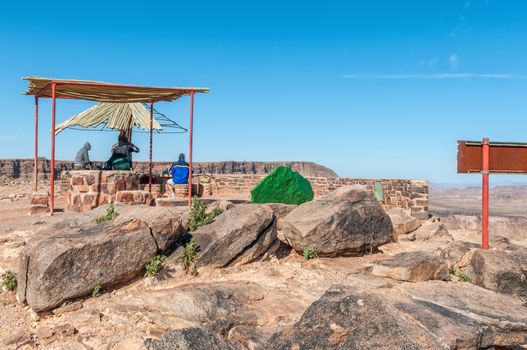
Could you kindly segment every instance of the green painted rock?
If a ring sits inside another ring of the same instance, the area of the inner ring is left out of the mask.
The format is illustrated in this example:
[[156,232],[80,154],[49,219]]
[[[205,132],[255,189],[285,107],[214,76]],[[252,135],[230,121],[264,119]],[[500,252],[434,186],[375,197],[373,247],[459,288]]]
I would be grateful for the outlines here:
[[254,203],[275,203],[296,204],[300,204],[313,200],[314,194],[310,182],[297,172],[292,171],[289,167],[283,166],[279,166],[274,170],[257,185],[251,191],[251,201]]

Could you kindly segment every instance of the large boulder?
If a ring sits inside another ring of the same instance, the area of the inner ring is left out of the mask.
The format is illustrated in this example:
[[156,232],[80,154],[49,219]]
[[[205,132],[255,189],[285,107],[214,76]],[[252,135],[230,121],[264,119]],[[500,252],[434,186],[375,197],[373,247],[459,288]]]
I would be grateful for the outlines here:
[[456,349],[483,349],[494,348],[520,349],[519,345],[527,344],[527,308],[520,299],[501,294],[467,283],[456,283],[441,281],[429,281],[416,283],[403,283],[400,288],[411,297],[414,307],[398,307],[401,312],[400,316],[413,318],[422,327],[446,344],[445,348]]
[[271,208],[273,211],[277,220],[277,227],[278,231],[282,230],[282,222],[285,217],[293,210],[297,207],[297,205],[293,205],[278,203],[270,203],[266,205]]
[[292,349],[447,349],[474,349],[498,347],[509,347],[527,343],[527,309],[515,300],[474,286],[438,281],[432,282],[406,283],[401,287],[403,294],[395,290],[377,289],[364,289],[357,286],[334,285],[318,300],[309,306],[297,323],[273,335],[266,348],[279,350]]
[[138,219],[147,225],[157,245],[158,254],[168,251],[173,248],[183,235],[185,235],[188,229],[188,220],[189,212],[186,207],[181,208],[156,208],[149,206],[136,206],[130,207],[126,206],[122,206],[123,213],[117,218],[114,224],[119,225],[131,220]]
[[449,275],[449,267],[445,260],[439,256],[432,253],[416,251],[417,252],[406,252],[397,254],[389,258],[377,261],[373,264],[372,274],[381,277],[386,277],[397,280],[414,282],[431,280],[435,279],[444,280],[448,279]]
[[287,242],[283,234],[282,229],[282,223],[285,217],[293,210],[297,207],[297,205],[293,205],[278,203],[271,203],[267,204],[273,211],[277,221],[277,237],[279,241],[275,242],[276,247],[275,251],[279,249],[280,246],[290,250],[290,248],[287,244]]
[[431,241],[436,241],[451,242],[454,240],[443,223],[436,221],[428,221],[425,223],[415,231],[413,233],[416,241],[426,242]]
[[[28,243],[19,257],[19,277],[18,299],[26,302],[34,311],[41,311],[53,308],[68,300],[90,294],[97,283],[105,287],[125,282],[144,272],[144,265],[156,255],[170,248],[184,231],[181,214],[168,208],[139,207],[116,206],[116,211],[121,214],[111,221],[96,224],[94,214],[82,215],[69,222],[60,222],[50,227]],[[103,213],[102,209],[96,213]]]
[[283,166],[278,166],[256,186],[251,191],[251,201],[254,203],[273,203],[296,204],[301,204],[309,201],[313,199],[314,195],[310,182],[297,172],[292,171],[289,167]]
[[262,204],[240,204],[226,211],[217,217],[213,223],[201,227],[192,233],[201,250],[197,260],[197,266],[207,266],[219,268],[240,265],[252,262],[263,256],[277,238],[276,219],[272,209]]
[[357,289],[340,285],[335,285],[326,291],[324,295],[307,308],[298,322],[291,327],[275,334],[270,340],[267,348],[276,350],[297,349],[309,350],[320,349],[423,349],[440,349],[439,343],[420,328],[408,325],[384,299],[373,293],[366,293]]
[[464,256],[458,264],[461,271],[468,276],[473,284],[501,293],[520,297],[527,298],[527,249],[518,246],[518,249],[512,251],[496,250],[483,250],[478,248],[473,249]]
[[480,247],[480,245],[471,242],[461,241],[454,241],[447,245],[448,246],[438,248],[438,252],[440,256],[448,262],[450,267],[457,268],[458,263],[460,262],[464,255],[468,253],[472,249]]
[[392,223],[394,230],[395,236],[401,236],[413,232],[421,226],[421,221],[418,219],[410,215],[410,212],[402,208],[396,207],[387,211]]
[[[178,318],[177,324],[182,324],[202,327],[211,332],[226,335],[231,328],[238,325],[253,325],[257,323],[258,315],[251,310],[251,304],[264,299],[264,289],[256,283],[242,281],[236,282],[191,283],[149,291],[143,295],[139,296],[137,300],[127,300],[126,303],[153,310],[165,316],[165,322],[172,323]],[[126,314],[122,317],[130,317],[130,314]]]
[[219,336],[208,332],[201,328],[194,327],[190,328],[185,328],[172,331],[164,335],[158,340],[148,338],[144,340],[141,350],[209,350],[214,349],[231,350],[235,350],[236,348]]
[[379,246],[392,241],[393,228],[390,219],[379,203],[365,187],[356,185],[341,188],[317,199],[303,204],[290,212],[285,218],[282,224],[284,236],[290,246],[300,253],[307,248],[315,249],[319,256],[355,255],[374,250]]
[[213,211],[218,209],[222,212],[223,212],[235,206],[235,204],[229,201],[225,200],[217,200],[207,205],[206,213],[207,212],[208,213],[213,212]]
[[[113,298],[112,303],[106,303],[103,313],[103,318],[108,324],[125,322],[134,328],[134,333],[143,336],[147,334],[153,337],[178,328],[199,327],[212,334],[219,335],[231,343],[238,349],[269,349],[264,346],[272,334],[285,325],[291,324],[299,317],[314,297],[291,289],[273,285],[261,285],[249,281],[249,279],[262,281],[279,283],[282,277],[276,269],[257,270],[242,268],[241,279],[209,282],[200,278],[184,283],[173,281],[152,287],[124,298]],[[99,315],[100,305],[89,306]],[[258,278],[244,278],[257,272]]]

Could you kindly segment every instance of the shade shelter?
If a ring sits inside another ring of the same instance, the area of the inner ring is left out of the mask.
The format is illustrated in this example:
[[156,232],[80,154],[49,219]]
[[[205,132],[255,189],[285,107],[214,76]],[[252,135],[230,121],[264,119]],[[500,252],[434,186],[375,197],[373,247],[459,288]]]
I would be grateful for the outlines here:
[[[115,130],[126,132],[130,132],[134,128],[138,128],[144,130],[149,130],[149,122],[150,114],[143,104],[139,103],[118,103],[102,102],[82,112],[73,116],[69,119],[58,125],[55,130],[56,134],[68,128],[82,127],[83,128],[95,128]],[[153,130],[160,132],[163,128],[154,116],[153,123]]]
[[183,87],[174,87],[170,88],[117,84],[93,81],[57,79],[31,76],[23,79],[29,82],[25,95],[33,95],[35,99],[34,121],[35,125],[34,160],[34,174],[35,190],[38,185],[38,172],[37,168],[38,148],[38,108],[39,98],[51,98],[51,126],[51,152],[50,209],[51,215],[54,210],[54,183],[55,155],[55,137],[57,132],[56,123],[56,99],[74,99],[113,103],[146,103],[150,105],[149,130],[150,137],[149,158],[149,189],[151,193],[152,177],[152,144],[154,124],[154,104],[161,101],[170,102],[184,96],[190,96],[189,135],[189,191],[188,202],[190,207],[192,192],[193,121],[194,99],[195,93],[207,93],[209,88]]

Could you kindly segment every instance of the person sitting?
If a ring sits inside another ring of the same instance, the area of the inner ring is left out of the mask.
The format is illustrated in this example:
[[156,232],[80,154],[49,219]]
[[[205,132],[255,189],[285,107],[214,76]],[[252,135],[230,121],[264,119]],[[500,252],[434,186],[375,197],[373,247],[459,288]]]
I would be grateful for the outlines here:
[[169,174],[173,177],[166,182],[167,191],[172,195],[170,196],[175,196],[175,191],[174,186],[177,185],[188,184],[189,172],[189,164],[185,160],[185,156],[182,152],[179,156],[179,159],[177,163],[172,164]]
[[126,133],[121,132],[118,137],[118,143],[112,146],[112,155],[105,165],[105,170],[132,170],[132,153],[134,152],[138,153],[140,151],[139,148],[129,141],[125,134]]
[[89,158],[89,152],[91,149],[91,147],[90,143],[86,142],[81,149],[77,152],[74,163],[74,170],[79,170],[90,169],[91,167],[91,162]]

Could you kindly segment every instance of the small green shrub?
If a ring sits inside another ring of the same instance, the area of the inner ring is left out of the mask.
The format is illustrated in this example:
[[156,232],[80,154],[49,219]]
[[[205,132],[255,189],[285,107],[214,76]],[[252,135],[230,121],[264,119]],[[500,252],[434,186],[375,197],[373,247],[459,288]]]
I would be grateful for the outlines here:
[[471,282],[471,279],[467,274],[460,272],[459,271],[456,275],[456,277],[460,280],[458,281],[465,282]]
[[97,282],[94,287],[92,293],[92,297],[97,297],[102,294],[103,289],[101,284],[98,282]]
[[107,209],[107,213],[104,215],[97,218],[96,217],[96,221],[99,225],[100,224],[104,222],[110,221],[116,218],[119,214],[116,212],[114,207],[113,204],[110,204]]
[[465,282],[471,282],[471,277],[466,274],[458,270],[456,270],[455,266],[451,266],[449,269],[449,273],[457,277],[458,281]]
[[190,216],[188,224],[190,230],[193,231],[202,226],[212,223],[216,217],[222,213],[222,210],[219,208],[215,208],[211,213],[206,213],[207,207],[206,202],[199,198],[195,196],[192,200],[192,204],[191,209]]
[[17,288],[17,280],[15,276],[12,272],[8,271],[2,275],[3,282],[2,280],[2,288],[8,291],[15,291]]
[[190,242],[185,245],[183,254],[181,258],[181,263],[185,270],[188,275],[189,271],[193,276],[198,276],[198,271],[195,265],[197,258],[197,254],[200,250],[200,248],[193,237]]
[[317,251],[312,248],[305,248],[303,252],[303,255],[304,259],[308,260],[315,259],[317,256]]
[[145,273],[145,277],[155,277],[161,270],[164,267],[164,263],[166,259],[166,257],[161,255],[156,255],[145,267],[146,272]]

